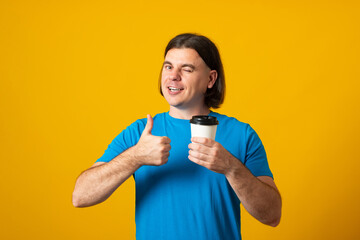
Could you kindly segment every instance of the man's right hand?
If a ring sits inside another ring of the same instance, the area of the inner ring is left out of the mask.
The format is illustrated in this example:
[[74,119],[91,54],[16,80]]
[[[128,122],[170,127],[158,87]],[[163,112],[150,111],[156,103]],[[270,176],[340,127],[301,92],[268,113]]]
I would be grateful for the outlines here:
[[153,126],[153,121],[152,117],[148,113],[147,118],[147,123],[138,142],[135,146],[135,158],[140,166],[145,165],[152,165],[159,166],[165,164],[168,160],[170,154],[169,152],[171,148],[170,143],[170,138],[163,136],[164,137],[154,136],[151,133]]
[[159,166],[165,164],[168,160],[170,148],[170,139],[167,137],[163,137],[153,136],[151,133],[153,126],[153,119],[149,114],[147,117],[147,123],[137,144],[120,154],[108,163],[96,163],[89,169],[80,174],[76,182],[73,194],[73,205],[76,207],[85,207],[94,205],[104,201],[127,179],[140,167],[143,165],[152,165]]

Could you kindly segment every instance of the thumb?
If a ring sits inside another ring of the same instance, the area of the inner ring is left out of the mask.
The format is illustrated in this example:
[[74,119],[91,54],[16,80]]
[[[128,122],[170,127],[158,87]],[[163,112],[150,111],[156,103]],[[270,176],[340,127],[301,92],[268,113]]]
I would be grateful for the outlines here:
[[143,135],[144,133],[146,134],[150,134],[151,136],[151,132],[153,127],[153,119],[149,113],[147,116],[147,123],[144,130],[143,131]]

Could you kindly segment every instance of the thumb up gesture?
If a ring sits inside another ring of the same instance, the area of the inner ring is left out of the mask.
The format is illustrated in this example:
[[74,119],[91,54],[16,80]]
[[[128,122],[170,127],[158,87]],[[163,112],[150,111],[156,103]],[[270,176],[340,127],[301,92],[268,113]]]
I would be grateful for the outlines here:
[[151,133],[153,126],[153,121],[152,117],[148,113],[147,118],[147,123],[138,142],[135,146],[135,158],[139,165],[154,165],[159,166],[164,164],[168,161],[169,153],[171,148],[170,143],[170,138],[166,137],[153,136]]

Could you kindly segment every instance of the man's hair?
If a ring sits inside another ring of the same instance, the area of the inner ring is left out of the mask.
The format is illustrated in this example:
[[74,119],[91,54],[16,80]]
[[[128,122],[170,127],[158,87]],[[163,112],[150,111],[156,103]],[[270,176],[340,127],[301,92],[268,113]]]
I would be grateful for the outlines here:
[[[205,94],[205,104],[210,108],[219,108],[223,102],[225,97],[225,79],[223,67],[219,52],[216,46],[211,40],[204,36],[196,34],[188,33],[178,35],[172,39],[170,41],[166,47],[164,57],[165,57],[168,51],[175,48],[187,48],[194,49],[199,55],[211,70],[216,70],[218,75],[215,83],[212,88],[208,88]],[[161,72],[160,74],[159,83],[161,96],[163,94],[161,88]]]

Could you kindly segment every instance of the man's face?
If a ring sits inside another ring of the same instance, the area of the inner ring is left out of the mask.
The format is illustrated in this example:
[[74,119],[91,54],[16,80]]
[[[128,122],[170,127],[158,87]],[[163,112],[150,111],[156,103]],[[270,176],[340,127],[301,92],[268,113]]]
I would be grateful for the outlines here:
[[210,69],[194,49],[186,48],[173,48],[167,52],[163,66],[161,80],[161,87],[164,97],[171,106],[181,109],[187,109],[197,107],[202,107],[204,104],[204,96],[207,89],[212,87],[216,81],[217,75],[216,70],[210,70]]

